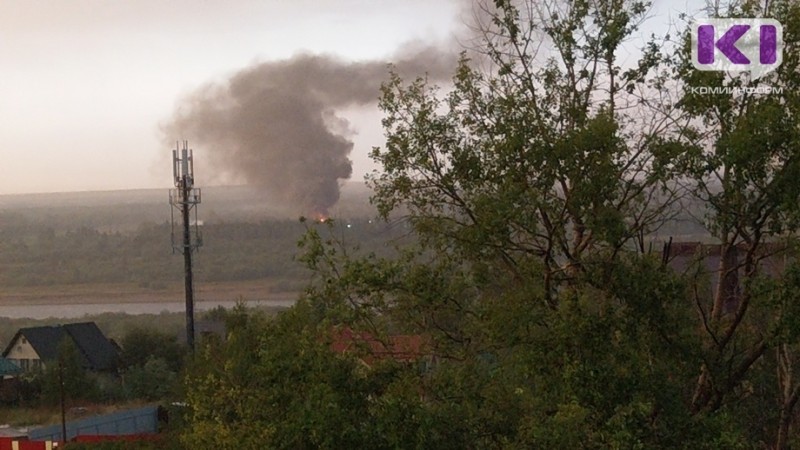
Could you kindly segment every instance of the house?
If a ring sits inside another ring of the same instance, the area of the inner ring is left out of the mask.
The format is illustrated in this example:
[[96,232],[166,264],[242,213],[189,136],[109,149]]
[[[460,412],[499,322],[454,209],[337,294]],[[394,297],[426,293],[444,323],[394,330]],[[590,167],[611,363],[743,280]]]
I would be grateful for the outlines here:
[[225,339],[227,335],[227,327],[225,322],[221,320],[200,319],[195,324],[195,329],[196,337],[202,338],[215,335],[222,339]]
[[11,340],[1,355],[27,371],[43,368],[50,361],[55,361],[58,357],[60,344],[65,340],[71,341],[79,353],[82,366],[88,370],[98,372],[112,372],[117,369],[119,357],[118,347],[110,340],[106,338],[94,322],[85,322],[61,325],[34,327],[20,329]]
[[376,361],[388,359],[403,363],[422,363],[427,368],[433,361],[433,355],[426,339],[419,335],[392,335],[383,341],[366,332],[356,332],[347,327],[333,331],[331,349],[336,353],[357,355],[366,366],[372,366]]

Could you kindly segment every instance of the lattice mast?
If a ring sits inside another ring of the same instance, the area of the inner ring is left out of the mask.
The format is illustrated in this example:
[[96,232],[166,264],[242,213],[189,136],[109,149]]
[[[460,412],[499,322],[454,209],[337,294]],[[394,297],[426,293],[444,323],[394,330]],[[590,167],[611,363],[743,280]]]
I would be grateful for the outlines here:
[[[188,148],[188,141],[176,142],[176,147],[173,151],[173,172],[175,189],[171,189],[169,195],[171,207],[172,243],[173,253],[181,253],[184,257],[186,316],[186,333],[187,343],[190,349],[194,351],[194,298],[192,260],[192,253],[202,245],[202,238],[197,217],[197,205],[201,203],[201,189],[194,188],[193,159],[192,150]],[[180,214],[181,222],[180,227],[176,227],[176,212]]]

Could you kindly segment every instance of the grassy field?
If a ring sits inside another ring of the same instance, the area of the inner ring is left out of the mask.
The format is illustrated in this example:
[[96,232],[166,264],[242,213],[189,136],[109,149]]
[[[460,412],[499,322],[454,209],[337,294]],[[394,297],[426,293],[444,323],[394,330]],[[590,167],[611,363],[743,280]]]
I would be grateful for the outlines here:
[[[17,305],[87,304],[140,303],[151,303],[183,301],[184,297],[184,283],[173,283],[155,288],[142,286],[135,283],[109,283],[107,284],[78,284],[28,287],[24,286],[6,286],[0,293],[0,306]],[[222,282],[195,282],[195,298],[199,301],[234,301],[240,299],[251,301],[273,301],[280,302],[291,301],[297,298],[298,292],[285,291],[281,280],[263,279],[257,280]]]

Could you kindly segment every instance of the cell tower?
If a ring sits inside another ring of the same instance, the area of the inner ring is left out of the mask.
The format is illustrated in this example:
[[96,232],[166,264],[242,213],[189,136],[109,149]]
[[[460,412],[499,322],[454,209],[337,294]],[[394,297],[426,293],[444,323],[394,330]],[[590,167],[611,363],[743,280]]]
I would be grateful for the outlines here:
[[[201,203],[201,189],[193,187],[194,178],[192,150],[188,148],[188,141],[183,141],[182,146],[180,142],[176,142],[176,147],[173,151],[173,172],[175,189],[171,189],[169,196],[171,206],[172,242],[173,253],[179,252],[184,256],[185,276],[186,330],[187,343],[190,349],[194,351],[194,313],[192,253],[202,245],[202,238],[197,217],[197,205]],[[181,221],[180,231],[176,231],[176,211],[180,213]]]

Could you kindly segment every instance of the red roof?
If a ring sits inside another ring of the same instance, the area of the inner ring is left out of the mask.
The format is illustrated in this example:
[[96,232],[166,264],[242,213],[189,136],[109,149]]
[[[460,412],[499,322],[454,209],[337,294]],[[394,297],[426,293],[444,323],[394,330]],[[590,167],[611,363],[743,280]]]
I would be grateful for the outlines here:
[[349,328],[333,330],[331,347],[334,352],[342,354],[353,352],[360,354],[367,353],[361,360],[370,365],[374,359],[379,360],[389,358],[402,362],[410,362],[415,361],[429,354],[427,350],[426,340],[420,335],[398,335],[390,336],[383,342],[367,332],[356,332]]

